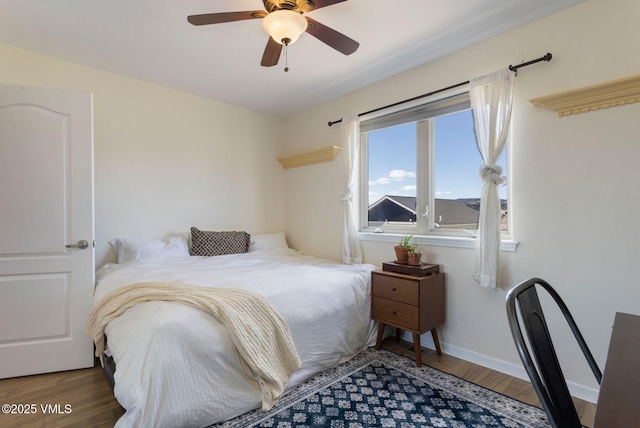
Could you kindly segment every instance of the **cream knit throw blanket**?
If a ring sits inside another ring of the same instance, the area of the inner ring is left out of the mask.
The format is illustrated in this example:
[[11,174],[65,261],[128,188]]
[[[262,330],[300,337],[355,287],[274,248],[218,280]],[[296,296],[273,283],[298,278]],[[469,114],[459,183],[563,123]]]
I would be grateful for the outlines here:
[[92,309],[87,324],[87,335],[93,338],[96,345],[96,354],[102,361],[104,352],[104,328],[114,319],[136,304],[156,300],[181,302],[213,315],[227,330],[237,350],[245,377],[257,389],[261,391],[262,409],[267,410],[275,405],[286,387],[290,374],[302,365],[294,345],[288,325],[263,296],[248,291],[235,289],[212,288],[183,284],[149,283],[132,284],[115,290],[104,296]]

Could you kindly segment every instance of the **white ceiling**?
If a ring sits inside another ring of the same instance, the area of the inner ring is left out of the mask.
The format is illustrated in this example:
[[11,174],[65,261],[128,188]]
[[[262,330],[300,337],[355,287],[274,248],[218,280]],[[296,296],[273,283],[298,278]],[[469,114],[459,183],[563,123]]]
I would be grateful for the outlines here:
[[260,61],[268,39],[258,19],[197,27],[186,22],[187,15],[263,9],[262,0],[0,0],[0,43],[36,52],[279,116],[287,116],[427,62],[459,49],[583,1],[579,0],[350,0],[310,12],[310,17],[358,41],[361,46],[353,55],[344,56],[308,34],[303,34],[298,41],[289,47],[288,62],[291,71],[285,74],[283,58],[275,68],[260,67]]

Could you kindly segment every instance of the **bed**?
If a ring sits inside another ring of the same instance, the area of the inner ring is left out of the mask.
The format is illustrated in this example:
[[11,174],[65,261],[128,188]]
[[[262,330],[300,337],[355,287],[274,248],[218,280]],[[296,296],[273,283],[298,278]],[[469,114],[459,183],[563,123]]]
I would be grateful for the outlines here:
[[[117,288],[140,282],[182,283],[209,287],[234,288],[252,291],[265,297],[287,323],[302,365],[290,376],[286,391],[317,373],[345,361],[375,342],[375,327],[370,318],[370,272],[376,268],[372,265],[346,265],[301,254],[284,246],[266,248],[252,248],[251,252],[210,257],[145,257],[116,264],[108,264],[97,271],[94,302]],[[230,419],[261,406],[260,393],[244,378],[237,353],[224,327],[209,314],[178,302],[150,301],[135,306],[108,324],[105,330],[108,352],[117,367],[114,374],[114,395],[126,411],[115,427],[203,427]]]

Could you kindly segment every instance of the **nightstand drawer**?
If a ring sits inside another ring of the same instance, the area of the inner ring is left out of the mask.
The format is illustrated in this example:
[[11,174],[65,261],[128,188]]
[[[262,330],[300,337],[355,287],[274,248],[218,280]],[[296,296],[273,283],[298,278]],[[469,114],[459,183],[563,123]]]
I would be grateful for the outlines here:
[[372,296],[380,297],[410,304],[417,305],[419,300],[419,289],[417,281],[384,275],[373,274],[372,279]]
[[371,318],[400,328],[414,331],[419,329],[419,307],[375,296],[372,299],[372,309]]

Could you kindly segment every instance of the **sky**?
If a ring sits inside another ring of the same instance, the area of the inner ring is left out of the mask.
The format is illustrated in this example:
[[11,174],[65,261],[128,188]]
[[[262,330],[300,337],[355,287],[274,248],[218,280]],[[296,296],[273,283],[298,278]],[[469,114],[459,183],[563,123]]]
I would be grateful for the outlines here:
[[[478,174],[479,167],[484,163],[477,148],[474,135],[472,112],[469,110],[435,118],[435,163],[436,167],[435,182],[435,197],[445,199],[480,198],[482,182]],[[386,195],[416,196],[416,123],[410,123],[370,132],[368,140],[369,162],[369,205]],[[506,149],[499,162],[505,175]],[[500,197],[506,199],[506,186],[501,186]]]

